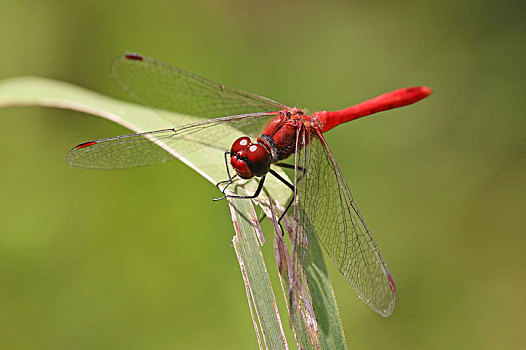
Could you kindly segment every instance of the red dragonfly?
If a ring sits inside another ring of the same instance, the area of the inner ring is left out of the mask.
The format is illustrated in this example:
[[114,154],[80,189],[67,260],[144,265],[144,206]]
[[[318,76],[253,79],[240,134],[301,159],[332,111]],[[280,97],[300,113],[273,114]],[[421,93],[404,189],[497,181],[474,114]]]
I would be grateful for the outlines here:
[[[315,234],[333,262],[362,299],[374,310],[383,316],[389,316],[394,309],[396,288],[390,271],[380,251],[355,203],[337,163],[326,142],[323,134],[337,125],[379,112],[412,104],[430,95],[433,90],[423,86],[402,89],[390,92],[348,108],[336,112],[321,111],[309,115],[300,110],[252,93],[227,87],[176,67],[136,54],[127,54],[116,59],[111,67],[113,75],[126,91],[144,105],[198,117],[215,118],[173,128],[90,141],[77,145],[67,154],[67,161],[73,166],[101,169],[114,169],[149,165],[174,159],[173,155],[165,150],[164,146],[175,149],[182,158],[203,148],[203,144],[221,146],[221,140],[230,137],[233,128],[253,137],[242,137],[235,140],[230,150],[225,152],[225,159],[236,172],[232,177],[226,164],[228,179],[222,183],[231,184],[236,176],[242,179],[261,178],[255,195],[240,197],[253,198],[259,196],[267,173],[277,177],[293,190],[293,198],[289,205],[294,204],[293,216],[301,226],[308,227],[307,234]],[[276,173],[271,166],[281,166],[295,169],[292,184]],[[281,162],[295,155],[293,165]]]

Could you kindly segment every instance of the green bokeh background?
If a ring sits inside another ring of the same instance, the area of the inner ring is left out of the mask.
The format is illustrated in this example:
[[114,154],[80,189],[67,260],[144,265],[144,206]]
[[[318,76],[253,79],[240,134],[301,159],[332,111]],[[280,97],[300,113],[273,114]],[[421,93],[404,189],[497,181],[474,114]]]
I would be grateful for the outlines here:
[[[526,129],[524,107],[525,7],[522,1],[202,1],[113,1],[5,0],[0,3],[0,78],[33,75],[63,80],[118,98],[127,98],[110,77],[109,64],[119,53],[133,51],[157,58],[221,82],[310,110],[342,108],[391,89],[426,84],[436,91],[431,98],[416,105],[342,126],[326,135],[362,211],[391,268],[398,287],[397,307],[391,318],[383,319],[357,300],[356,294],[331,265],[332,276],[349,349],[514,349],[525,345],[526,299],[525,265]],[[82,141],[128,133],[124,128],[102,119],[69,111],[33,107],[0,109],[0,147],[0,349],[253,349],[257,346],[241,276],[231,244],[233,230],[226,202],[212,203],[216,188],[180,162],[126,171],[92,171],[68,167],[63,157],[69,148]],[[272,278],[277,275],[270,244],[265,246]]]

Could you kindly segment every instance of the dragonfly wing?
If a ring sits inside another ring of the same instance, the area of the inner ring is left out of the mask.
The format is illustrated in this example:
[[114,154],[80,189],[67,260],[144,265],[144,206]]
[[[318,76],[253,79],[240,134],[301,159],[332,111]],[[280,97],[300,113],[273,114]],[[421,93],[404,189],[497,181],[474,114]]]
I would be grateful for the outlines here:
[[[296,199],[295,216],[305,233],[304,240],[315,234],[335,265],[356,291],[361,299],[365,302],[374,310],[385,317],[389,316],[395,308],[395,286],[390,272],[381,253],[355,203],[342,174],[332,154],[321,133],[313,133],[306,131],[304,127],[300,137],[298,150],[296,158],[297,167],[296,174]],[[298,248],[300,263],[305,257]]]
[[78,167],[97,169],[116,169],[150,165],[171,160],[175,157],[159,145],[163,140],[175,137],[176,135],[175,129],[165,129],[151,132],[114,137],[85,142],[76,146],[67,153],[67,160],[70,165]]
[[208,118],[262,112],[266,112],[290,109],[290,108],[270,99],[248,92],[227,87],[177,67],[159,61],[152,58],[132,54],[128,54],[117,58],[113,63],[111,69],[113,75],[117,82],[135,99],[142,104],[156,108],[172,111],[183,114]]
[[[67,160],[71,166],[99,169],[116,169],[150,165],[168,161],[175,158],[188,159],[193,158],[198,151],[204,153],[205,149],[217,151],[220,156],[216,158],[219,165],[224,159],[221,155],[224,151],[229,149],[236,136],[257,135],[271,118],[275,117],[278,113],[257,113],[253,114],[233,116],[213,119],[186,125],[180,127],[102,139],[83,143],[70,150],[67,156]],[[206,156],[202,153],[201,158]]]

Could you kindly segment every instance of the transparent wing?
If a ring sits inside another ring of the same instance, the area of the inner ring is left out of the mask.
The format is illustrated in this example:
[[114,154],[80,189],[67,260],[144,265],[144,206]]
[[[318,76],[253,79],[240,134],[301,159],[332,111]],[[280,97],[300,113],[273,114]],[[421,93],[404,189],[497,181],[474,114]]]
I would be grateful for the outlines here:
[[179,68],[156,60],[152,58],[131,54],[127,54],[116,59],[113,63],[111,69],[113,75],[116,80],[131,96],[144,105],[188,115],[204,117],[208,119],[216,117],[290,109],[290,108],[270,99],[248,92],[230,88]]
[[[228,150],[237,135],[258,135],[269,120],[280,113],[259,113],[218,118],[181,126],[174,128],[89,141],[78,145],[68,152],[67,159],[70,165],[80,167],[98,169],[116,169],[150,165],[171,160],[175,157],[188,158],[192,153],[204,150],[205,146],[209,148],[216,148],[222,152]],[[224,160],[220,155],[216,161],[220,162]]]
[[306,258],[305,245],[314,233],[335,265],[356,291],[361,299],[382,316],[387,317],[393,312],[395,304],[395,286],[390,272],[381,253],[355,203],[339,168],[321,133],[312,133],[302,128],[298,141],[296,164],[296,201],[294,211],[294,216],[301,226],[295,235],[297,257],[294,263],[302,263]]

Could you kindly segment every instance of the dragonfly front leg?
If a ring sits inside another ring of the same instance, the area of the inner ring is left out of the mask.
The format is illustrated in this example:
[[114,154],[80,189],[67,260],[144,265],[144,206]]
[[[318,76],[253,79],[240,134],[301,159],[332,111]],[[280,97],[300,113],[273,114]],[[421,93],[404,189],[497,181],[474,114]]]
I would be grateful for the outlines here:
[[[237,175],[236,173],[233,177],[231,177],[228,165],[228,160],[227,156],[231,153],[228,149],[224,154],[224,158],[226,171],[229,179],[221,181],[216,184],[216,186],[224,195],[226,190],[231,184],[232,184],[234,179]],[[213,198],[214,201],[221,200],[227,197],[225,195],[219,198]],[[226,184],[226,186],[222,189],[220,189],[220,186],[224,184]]]
[[[228,198],[251,199],[258,197],[262,190],[266,176],[266,175],[261,178],[261,179],[257,188],[254,194],[246,196],[238,195],[231,195],[223,194],[225,195],[219,198],[213,198],[214,201],[223,200],[221,199]],[[229,180],[222,181],[222,183],[227,182],[229,182],[225,187],[222,192],[224,193],[224,192],[230,184],[232,184],[233,180],[231,180],[235,177],[233,177]]]

